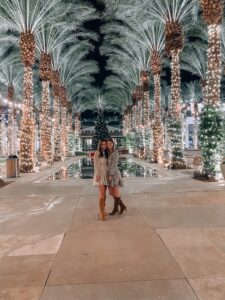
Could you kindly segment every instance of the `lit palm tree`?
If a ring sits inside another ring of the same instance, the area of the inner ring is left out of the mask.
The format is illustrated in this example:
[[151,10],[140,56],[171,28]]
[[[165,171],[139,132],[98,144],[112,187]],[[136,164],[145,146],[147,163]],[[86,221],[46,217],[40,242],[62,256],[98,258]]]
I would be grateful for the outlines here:
[[208,29],[208,44],[209,42],[208,51],[208,55],[207,78],[207,84],[206,103],[211,104],[220,104],[220,87],[222,66],[221,61],[222,63],[221,56],[221,34],[223,14],[224,4],[224,0],[199,0],[202,9],[204,21],[207,23]]
[[66,31],[58,27],[58,24],[50,24],[42,26],[37,35],[37,49],[40,55],[40,77],[42,80],[42,99],[41,106],[42,114],[43,118],[41,124],[41,150],[40,148],[41,156],[47,161],[51,161],[52,157],[51,128],[50,109],[50,93],[49,89],[51,76],[51,54],[57,47],[61,47],[70,40]]
[[16,134],[16,117],[15,96],[15,89],[17,89],[21,82],[23,74],[22,69],[22,65],[18,60],[18,56],[16,56],[14,61],[13,59],[12,62],[1,67],[0,72],[0,82],[4,84],[6,86],[7,90],[7,98],[9,102],[8,119],[8,153],[9,155],[16,154],[17,152],[17,148],[16,146],[17,142],[15,134]]
[[207,79],[206,81],[207,75],[207,53],[206,49],[203,45],[196,47],[196,45],[192,44],[185,46],[183,53],[182,51],[181,60],[181,69],[182,69],[189,72],[194,75],[197,75],[200,79],[201,86],[203,97],[203,101],[205,100],[206,94],[206,89]]
[[64,62],[60,69],[60,78],[61,82],[60,91],[61,105],[62,103],[61,109],[61,113],[62,127],[61,131],[62,135],[62,153],[65,158],[67,151],[68,144],[67,133],[67,118],[68,98],[67,91],[70,85],[75,83],[79,79],[83,78],[83,81],[87,81],[85,79],[88,75],[93,74],[98,72],[98,68],[96,62],[92,61],[81,61],[81,59],[87,55],[88,51],[84,51],[82,48],[81,54],[77,53],[74,56],[77,58],[71,66],[71,58],[69,55],[66,62],[64,59]]
[[149,14],[150,18],[154,18],[165,24],[165,49],[168,56],[171,57],[171,105],[170,109],[171,121],[171,126],[170,131],[173,160],[172,162],[174,167],[179,167],[183,165],[182,141],[181,124],[181,104],[180,106],[181,93],[180,60],[180,55],[184,46],[184,37],[183,28],[187,23],[187,19],[189,23],[194,21],[197,15],[196,0],[152,0],[150,4]]
[[7,32],[8,30],[19,33],[19,38],[16,36],[21,54],[21,58],[24,65],[24,78],[23,101],[23,114],[21,126],[20,147],[20,167],[22,172],[28,172],[32,171],[34,167],[33,154],[33,145],[34,125],[32,109],[33,101],[33,86],[32,67],[35,61],[35,36],[40,27],[49,21],[54,12],[54,7],[56,6],[57,0],[48,0],[44,1],[40,0],[2,0],[0,3],[0,21],[1,25],[0,28],[1,32]]

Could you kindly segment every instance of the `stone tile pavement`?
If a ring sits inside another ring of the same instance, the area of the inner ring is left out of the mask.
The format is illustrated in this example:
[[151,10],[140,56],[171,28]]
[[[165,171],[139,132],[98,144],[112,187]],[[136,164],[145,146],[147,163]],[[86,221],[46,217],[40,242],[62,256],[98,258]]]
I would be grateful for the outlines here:
[[[119,299],[142,300],[225,300],[225,192],[224,183],[205,183],[196,181],[191,178],[191,171],[166,171],[157,167],[163,177],[148,179],[127,179],[123,191],[123,198],[128,207],[128,213],[121,216],[108,217],[106,222],[99,222],[97,216],[98,208],[97,191],[90,180],[51,182],[44,179],[52,172],[51,168],[36,174],[23,176],[14,183],[0,190],[0,300],[115,300]],[[111,210],[113,202],[109,195],[107,201],[107,211]],[[54,169],[60,168],[58,164]]]

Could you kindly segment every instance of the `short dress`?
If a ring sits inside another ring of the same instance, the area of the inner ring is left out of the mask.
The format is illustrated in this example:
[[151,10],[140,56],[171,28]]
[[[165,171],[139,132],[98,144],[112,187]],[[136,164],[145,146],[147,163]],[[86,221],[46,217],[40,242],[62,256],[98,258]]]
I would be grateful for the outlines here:
[[109,182],[109,186],[116,187],[121,186],[119,187],[123,187],[124,186],[121,174],[119,170],[118,164],[119,162],[119,152],[116,150],[115,150],[109,155],[108,162],[108,168],[109,176],[113,177],[112,178]]
[[[96,152],[94,156],[94,173],[93,184],[94,186],[105,185],[107,186],[108,184],[108,163],[107,158],[103,157],[99,157],[100,153],[101,152],[97,151]],[[100,179],[97,183],[96,178],[98,176],[100,176]]]

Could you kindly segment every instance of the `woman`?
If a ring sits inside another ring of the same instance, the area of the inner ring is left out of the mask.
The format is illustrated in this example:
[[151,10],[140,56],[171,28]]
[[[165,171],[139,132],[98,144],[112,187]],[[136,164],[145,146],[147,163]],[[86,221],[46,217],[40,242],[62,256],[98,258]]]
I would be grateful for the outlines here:
[[108,184],[108,167],[107,162],[108,158],[107,141],[102,139],[99,143],[98,148],[95,154],[94,159],[94,185],[98,186],[99,194],[99,207],[100,211],[99,213],[100,219],[101,221],[105,221],[105,209],[106,191]]
[[[118,212],[122,215],[124,211],[128,211],[121,199],[120,187],[123,186],[123,182],[121,176],[118,166],[119,157],[119,153],[115,148],[115,144],[113,140],[109,139],[107,142],[107,147],[109,151],[108,163],[109,183],[109,192],[114,198],[114,207],[110,215],[114,215]],[[120,206],[120,210],[119,212],[118,206]]]

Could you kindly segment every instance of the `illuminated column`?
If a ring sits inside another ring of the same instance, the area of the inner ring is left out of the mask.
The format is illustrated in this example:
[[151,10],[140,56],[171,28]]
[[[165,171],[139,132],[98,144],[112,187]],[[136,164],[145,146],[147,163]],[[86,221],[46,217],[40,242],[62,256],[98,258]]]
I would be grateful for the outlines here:
[[67,107],[63,105],[62,104],[61,112],[62,128],[61,127],[62,139],[62,154],[65,158],[67,154],[67,145],[68,147],[67,138]]
[[122,123],[123,121],[123,136],[125,137],[127,134],[127,123],[126,116],[126,112],[124,112],[123,119]]
[[66,157],[67,155],[68,140],[67,137],[67,107],[68,105],[66,88],[64,86],[60,86],[60,90],[61,106],[61,123],[62,121],[61,128],[61,139],[62,137],[61,148],[63,157]]
[[8,126],[7,130],[8,146],[8,155],[13,155],[15,154],[14,149],[14,126],[13,109],[13,105],[10,101],[10,104],[8,110]]
[[50,108],[50,101],[49,86],[50,82],[48,81],[44,81],[43,79],[42,84],[42,96],[41,113],[42,111],[40,126],[41,124],[41,145],[40,143],[41,148],[40,149],[41,155],[44,159],[47,162],[52,160],[52,148],[51,137],[52,131],[51,133],[52,125],[51,127]]
[[220,102],[220,91],[222,70],[221,49],[221,25],[209,25],[208,28],[209,39],[208,58],[207,78],[206,99],[206,103],[213,105],[218,105]]
[[51,82],[53,87],[54,105],[54,125],[53,123],[54,129],[54,153],[53,160],[56,161],[60,161],[61,159],[61,139],[60,120],[60,81],[59,72],[57,71],[52,71],[51,78]]
[[128,134],[130,134],[132,130],[132,110],[130,106],[128,108]]
[[29,172],[33,171],[34,167],[33,147],[34,133],[34,123],[32,114],[33,100],[33,83],[32,70],[32,66],[28,65],[29,66],[25,66],[24,74],[24,78],[23,101],[24,99],[23,105],[24,109],[21,123],[20,142],[20,168],[21,172]]
[[78,113],[76,113],[75,118],[75,151],[80,151],[81,149],[81,140],[80,136],[81,132],[81,126],[80,117]]
[[150,105],[149,86],[149,79],[148,72],[144,71],[142,71],[141,74],[141,79],[143,87],[143,130],[142,132],[143,136],[144,156],[146,158],[150,158],[150,152],[151,138],[152,138],[151,134],[150,115]]
[[70,103],[68,111],[68,154],[69,156],[73,156],[74,155],[75,147],[75,137],[73,127],[73,115],[72,110],[71,103]]
[[40,77],[42,80],[42,95],[41,112],[40,135],[41,139],[40,140],[40,152],[43,159],[48,162],[52,160],[53,159],[52,146],[51,136],[52,134],[52,122],[50,116],[50,93],[49,89],[51,77],[51,55],[42,51],[41,53],[40,62]]
[[177,51],[173,50],[172,52],[171,50],[171,55],[172,59],[171,64],[171,106],[171,115],[177,119],[179,119],[181,118],[181,114],[180,95],[181,86],[180,71],[180,55],[181,51]]

